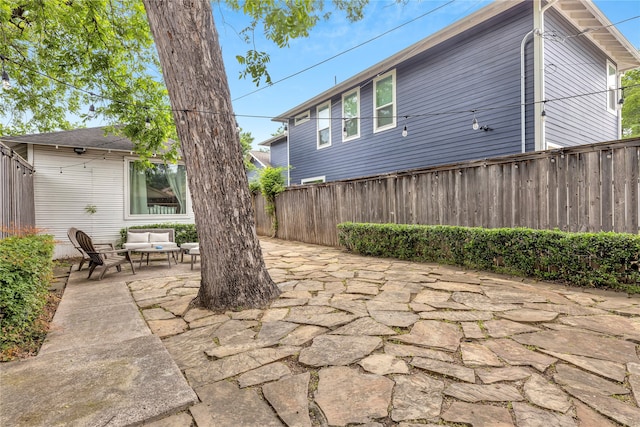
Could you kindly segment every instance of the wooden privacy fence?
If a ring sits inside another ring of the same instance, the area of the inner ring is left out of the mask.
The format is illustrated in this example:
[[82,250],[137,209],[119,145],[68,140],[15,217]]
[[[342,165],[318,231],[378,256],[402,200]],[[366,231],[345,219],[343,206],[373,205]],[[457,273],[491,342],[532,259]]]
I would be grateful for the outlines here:
[[0,238],[4,238],[9,234],[8,231],[15,228],[19,229],[31,227],[35,227],[34,183],[33,181],[35,172],[32,166],[12,150],[0,142],[0,234]]
[[[338,246],[336,224],[347,221],[360,222],[471,226],[491,228],[518,227],[572,231],[608,231],[638,233],[639,213],[640,138],[515,155],[376,176],[320,184],[290,187],[276,198],[276,209],[279,226],[277,237],[285,239],[332,246]],[[254,198],[258,234],[270,235],[270,220],[265,214],[263,197],[257,194]]]

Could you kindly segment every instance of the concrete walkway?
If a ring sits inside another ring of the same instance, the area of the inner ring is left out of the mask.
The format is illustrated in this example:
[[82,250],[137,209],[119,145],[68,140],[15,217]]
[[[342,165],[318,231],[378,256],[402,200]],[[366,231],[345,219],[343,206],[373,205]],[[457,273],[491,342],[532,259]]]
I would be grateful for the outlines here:
[[364,425],[369,427],[399,425],[404,427],[446,425],[499,426],[640,426],[640,348],[640,298],[621,293],[566,287],[436,265],[355,256],[335,249],[262,238],[267,266],[284,293],[265,310],[248,310],[218,314],[187,306],[198,289],[199,277],[190,271],[188,263],[169,269],[164,263],[141,268],[138,275],[108,274],[102,282],[87,281],[73,273],[43,351],[35,359],[0,365],[1,402],[0,425],[128,425],[143,421],[155,427]]

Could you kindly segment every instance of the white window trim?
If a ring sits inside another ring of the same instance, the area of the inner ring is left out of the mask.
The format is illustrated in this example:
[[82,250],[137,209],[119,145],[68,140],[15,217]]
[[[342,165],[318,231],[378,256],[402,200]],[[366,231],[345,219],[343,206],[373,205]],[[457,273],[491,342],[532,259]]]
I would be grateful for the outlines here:
[[301,185],[304,185],[310,183],[316,183],[316,181],[321,181],[321,183],[327,182],[326,181],[326,176],[315,176],[317,177],[313,177],[301,179]]
[[547,149],[560,149],[565,147],[556,143],[550,142],[547,141]]
[[296,126],[309,121],[310,119],[310,110],[308,110],[304,112],[295,116],[294,121],[294,126]]
[[346,124],[347,119],[344,108],[345,102],[345,98],[355,93],[357,100],[357,110],[355,119],[357,123],[357,134],[350,136],[346,136],[345,132],[341,132],[342,134],[342,141],[345,142],[360,138],[360,132],[361,128],[360,121],[360,110],[361,112],[360,103],[360,87],[358,87],[342,94],[342,116],[344,121],[343,128]]
[[[151,220],[156,219],[169,220],[173,219],[180,220],[191,217],[192,208],[190,192],[188,184],[188,179],[187,177],[186,196],[186,205],[185,214],[175,214],[171,215],[155,214],[130,214],[130,187],[129,164],[139,159],[135,157],[124,157],[124,181],[125,185],[124,192],[124,220]],[[150,160],[152,163],[161,164],[163,162]],[[179,162],[176,164],[185,166],[183,162]]]
[[[606,95],[606,105],[607,111],[617,116],[618,114],[617,107],[618,93],[619,89],[618,74],[617,66],[613,63],[607,59],[606,64],[606,86],[607,90]],[[612,109],[609,103],[610,90],[612,90],[610,85],[609,74],[609,68],[611,67],[615,69],[614,80],[615,78],[615,91],[614,104]]]
[[[332,134],[331,117],[331,100],[328,101],[321,104],[316,107],[316,133],[317,149],[323,149],[332,146],[332,137],[331,132]],[[325,108],[325,106],[328,110],[329,114],[328,120],[327,118],[329,124],[328,128],[329,132],[329,140],[328,144],[320,145],[319,131],[320,131],[319,125],[320,123],[319,112],[320,110]]]
[[[394,69],[390,71],[377,77],[373,81],[373,133],[379,132],[394,128],[397,126],[397,106],[396,97],[397,89],[396,70]],[[392,116],[392,123],[388,125],[380,127],[377,127],[377,118],[376,95],[376,90],[378,81],[382,80],[392,75],[392,89],[393,87],[392,102],[393,107]]]

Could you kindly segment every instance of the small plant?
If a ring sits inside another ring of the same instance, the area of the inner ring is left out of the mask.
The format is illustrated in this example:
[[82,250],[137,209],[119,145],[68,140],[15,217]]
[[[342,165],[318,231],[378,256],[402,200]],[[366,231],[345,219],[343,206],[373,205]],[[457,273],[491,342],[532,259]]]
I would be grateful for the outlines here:
[[267,214],[272,220],[272,237],[276,236],[278,228],[275,199],[277,195],[285,190],[285,180],[283,174],[284,168],[280,167],[267,167],[260,170],[258,181],[260,185],[260,190],[265,200],[265,209]]
[[257,194],[261,192],[261,187],[260,183],[258,179],[251,179],[253,180],[249,181],[249,189],[252,194]]
[[97,212],[97,208],[96,206],[92,204],[87,204],[84,209],[86,213],[90,214],[91,215],[95,214]]

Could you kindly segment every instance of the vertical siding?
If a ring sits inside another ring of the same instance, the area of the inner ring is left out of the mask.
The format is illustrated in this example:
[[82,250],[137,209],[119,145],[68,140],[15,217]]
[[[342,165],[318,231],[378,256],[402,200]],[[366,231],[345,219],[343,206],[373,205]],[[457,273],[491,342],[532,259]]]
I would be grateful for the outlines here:
[[[125,203],[124,154],[90,150],[79,157],[70,147],[59,147],[35,146],[33,162],[37,172],[34,181],[34,192],[36,216],[36,225],[54,235],[57,241],[54,258],[77,255],[67,238],[67,229],[73,226],[90,234],[96,241],[107,242],[115,242],[119,237],[120,229],[127,226],[165,222],[194,223],[193,212],[189,208],[187,217],[176,219],[159,219],[125,220]],[[86,205],[95,205],[98,211],[94,214],[88,214],[85,210]]]
[[562,146],[572,146],[582,144],[613,140],[618,139],[618,117],[607,110],[607,85],[606,55],[584,36],[563,38],[564,35],[574,35],[580,32],[553,9],[546,14],[545,32],[550,35],[554,33],[562,36],[558,39],[548,36],[545,40],[545,61],[546,99],[569,97],[579,94],[594,93],[593,95],[547,103],[546,138],[547,142]]
[[247,177],[248,181],[251,181],[258,178],[259,173],[259,169],[263,168],[262,167],[260,163],[258,162],[253,158],[250,159],[251,163],[255,168],[256,169],[248,170],[247,173]]
[[273,167],[288,167],[287,148],[287,140],[282,140],[284,141],[271,144],[270,149],[270,162]]
[[[290,155],[292,184],[299,184],[302,178],[325,175],[329,181],[460,161],[520,153],[520,75],[520,44],[524,35],[532,29],[531,3],[523,3],[499,16],[447,41],[396,67],[397,87],[397,128],[373,134],[373,83],[365,82],[360,86],[361,102],[361,138],[342,143],[341,103],[340,94],[332,99],[332,146],[320,150],[316,149],[316,109],[311,107],[311,120],[297,126],[290,126]],[[479,111],[476,115],[481,125],[487,125],[495,130],[489,132],[473,131],[471,125],[473,115],[466,111],[497,106],[504,108]],[[403,139],[401,133],[406,122],[409,135]],[[531,51],[531,42],[527,48]]]

